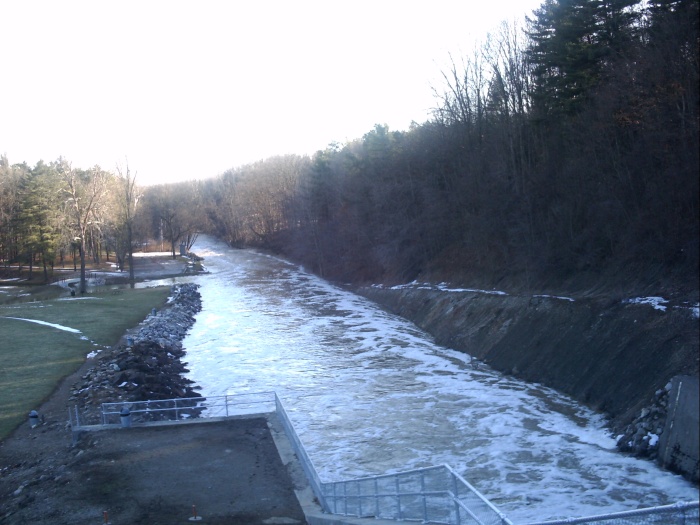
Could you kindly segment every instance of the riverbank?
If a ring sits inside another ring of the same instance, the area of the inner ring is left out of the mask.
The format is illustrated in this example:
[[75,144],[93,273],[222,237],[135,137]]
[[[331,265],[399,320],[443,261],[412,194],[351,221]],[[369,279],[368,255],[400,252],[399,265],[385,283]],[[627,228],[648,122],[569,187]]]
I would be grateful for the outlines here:
[[68,409],[75,410],[86,420],[99,419],[99,404],[106,401],[192,397],[199,395],[182,375],[186,370],[180,358],[184,355],[181,340],[194,322],[194,315],[201,307],[201,300],[195,284],[174,285],[169,302],[161,311],[152,312],[139,326],[129,331],[112,347],[90,356],[79,370],[65,379],[48,400],[37,410],[39,419],[37,427],[33,428],[27,423],[22,425],[7,439],[0,444],[0,463],[3,467],[0,479],[0,498],[3,502],[2,523],[61,523],[65,516],[65,523],[70,523],[73,484],[82,484],[80,469],[73,468],[81,455],[99,443],[99,439],[80,440],[77,444],[71,444],[71,432],[68,423]]
[[[137,327],[129,331],[111,348],[90,356],[79,370],[64,380],[48,401],[38,408],[39,421],[35,428],[26,422],[0,444],[0,498],[3,502],[0,521],[8,525],[31,523],[50,525],[71,525],[75,523],[98,523],[108,519],[126,523],[155,525],[185,521],[196,512],[210,523],[229,523],[233,525],[250,525],[276,522],[293,524],[304,522],[304,515],[295,496],[295,483],[279,456],[266,419],[238,419],[214,424],[106,430],[82,434],[75,443],[68,423],[68,409],[76,411],[84,423],[99,422],[99,403],[107,402],[199,396],[194,385],[182,375],[186,372],[182,340],[194,321],[194,316],[202,307],[197,285],[187,283],[173,286],[170,299],[163,309],[153,312]],[[195,475],[205,469],[206,476]],[[231,475],[233,464],[237,474]]]
[[72,387],[69,402],[87,419],[96,419],[95,412],[103,402],[133,401],[196,397],[200,395],[190,381],[182,375],[188,372],[181,359],[185,354],[181,341],[194,323],[194,315],[201,310],[201,297],[194,283],[173,285],[167,307],[160,312],[155,310],[136,328],[127,332],[119,343],[95,356],[95,364],[86,371]]
[[[684,303],[672,304],[659,298],[631,298],[627,300],[563,297],[547,295],[511,295],[504,291],[453,289],[445,286],[414,283],[397,287],[374,286],[360,288],[356,291],[392,312],[411,321],[435,337],[437,344],[465,352],[499,371],[529,381],[552,387],[609,416],[611,429],[617,437],[620,450],[651,459],[659,457],[659,445],[665,428],[669,426],[669,396],[675,378],[698,376],[698,328],[697,305]],[[688,439],[679,446],[677,459],[664,455],[663,465],[698,483],[697,418],[688,409]],[[675,417],[681,418],[680,410],[674,410]]]

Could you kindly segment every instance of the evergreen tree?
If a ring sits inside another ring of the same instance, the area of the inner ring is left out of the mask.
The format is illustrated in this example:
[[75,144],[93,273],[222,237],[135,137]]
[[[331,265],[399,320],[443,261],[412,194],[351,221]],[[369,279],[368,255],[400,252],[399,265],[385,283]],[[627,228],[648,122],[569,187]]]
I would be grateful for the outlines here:
[[24,250],[27,254],[30,267],[30,278],[34,260],[38,256],[42,264],[44,275],[44,280],[48,281],[48,266],[53,264],[58,247],[60,236],[61,221],[57,187],[57,177],[55,171],[40,160],[32,171],[27,173],[21,183],[22,207],[18,217],[21,227]]
[[534,83],[533,102],[536,113],[539,118],[575,113],[599,83],[604,66],[613,54],[619,54],[630,39],[636,14],[633,8],[638,0],[545,0],[541,7],[533,12],[534,18],[527,18],[530,43],[527,53],[532,69]]

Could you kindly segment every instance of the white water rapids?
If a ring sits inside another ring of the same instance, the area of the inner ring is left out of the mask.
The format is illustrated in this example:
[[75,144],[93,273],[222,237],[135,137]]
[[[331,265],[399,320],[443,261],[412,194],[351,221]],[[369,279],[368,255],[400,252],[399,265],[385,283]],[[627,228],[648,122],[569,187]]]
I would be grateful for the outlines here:
[[604,430],[604,418],[553,390],[506,377],[485,367],[473,368],[468,355],[441,347],[414,325],[377,307],[374,303],[332,285],[287,262],[249,251],[234,250],[203,235],[193,248],[211,273],[190,279],[200,284],[203,307],[184,342],[190,376],[207,396],[276,390],[324,482],[448,463],[516,523],[591,515],[698,499],[698,489],[680,477],[657,468],[655,464],[616,453],[613,437]]

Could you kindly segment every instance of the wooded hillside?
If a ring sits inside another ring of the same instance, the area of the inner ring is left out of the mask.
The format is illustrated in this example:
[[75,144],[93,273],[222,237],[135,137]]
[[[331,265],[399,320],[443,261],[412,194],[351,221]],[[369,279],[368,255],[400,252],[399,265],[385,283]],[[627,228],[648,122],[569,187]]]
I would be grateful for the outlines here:
[[353,281],[410,281],[419,276],[495,285],[502,279],[521,286],[583,287],[606,275],[632,286],[655,285],[697,289],[698,249],[698,1],[652,1],[644,6],[632,0],[546,0],[521,27],[506,23],[471,56],[456,58],[436,94],[435,118],[399,133],[379,124],[360,139],[317,152],[313,158],[281,157],[231,170],[204,188],[213,230],[235,245],[257,245],[284,253],[329,278]]

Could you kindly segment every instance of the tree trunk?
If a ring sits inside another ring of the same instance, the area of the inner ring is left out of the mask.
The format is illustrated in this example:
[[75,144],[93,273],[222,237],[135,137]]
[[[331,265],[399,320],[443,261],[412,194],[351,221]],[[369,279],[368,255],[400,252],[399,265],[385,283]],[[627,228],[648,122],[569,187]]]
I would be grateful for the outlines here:
[[130,220],[127,224],[127,233],[128,253],[129,277],[130,287],[133,288],[135,287],[135,280],[134,259],[133,255],[132,228]]
[[83,294],[87,292],[86,277],[86,273],[85,250],[84,241],[81,241],[80,250],[80,293]]

